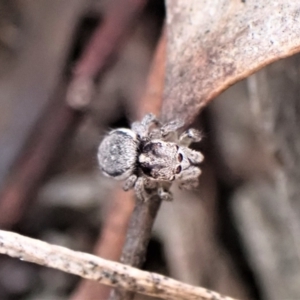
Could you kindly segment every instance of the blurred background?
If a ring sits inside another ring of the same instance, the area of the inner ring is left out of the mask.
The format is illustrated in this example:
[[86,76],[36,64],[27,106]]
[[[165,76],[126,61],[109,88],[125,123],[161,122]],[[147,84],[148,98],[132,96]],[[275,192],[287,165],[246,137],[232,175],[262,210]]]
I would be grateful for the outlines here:
[[[41,1],[0,0],[0,224],[2,228],[73,249],[97,254],[109,259],[118,260],[134,202],[133,194],[122,192],[119,184],[101,175],[97,165],[96,152],[101,139],[109,129],[128,125],[140,117],[141,103],[146,89],[152,89],[147,80],[154,54],[163,32],[165,5],[162,0],[151,1],[141,0],[129,1],[89,0]],[[206,287],[237,298],[264,300],[300,299],[300,185],[300,141],[299,134],[300,56],[296,55],[275,63],[231,87],[204,109],[193,125],[204,133],[202,143],[193,146],[205,154],[199,189],[191,193],[172,189],[176,199],[171,203],[163,203],[155,224],[144,269],[164,274],[185,282]],[[108,299],[109,289],[100,285],[82,281],[75,276],[1,256],[0,261],[0,300],[30,299]],[[145,300],[151,298],[138,295],[134,299]],[[142,103],[151,109],[152,103]]]

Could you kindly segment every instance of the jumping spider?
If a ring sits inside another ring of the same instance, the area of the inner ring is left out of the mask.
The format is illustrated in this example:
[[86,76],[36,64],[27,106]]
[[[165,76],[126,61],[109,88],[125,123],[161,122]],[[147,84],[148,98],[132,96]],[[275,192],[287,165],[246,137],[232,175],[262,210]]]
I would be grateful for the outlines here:
[[113,130],[102,140],[98,150],[98,159],[101,170],[107,176],[112,177],[118,180],[125,180],[123,188],[125,191],[134,188],[138,199],[147,200],[152,197],[156,192],[162,200],[172,200],[172,195],[169,190],[171,185],[174,180],[179,181],[179,188],[192,189],[198,185],[198,177],[202,173],[198,165],[203,161],[203,156],[200,152],[187,148],[191,142],[198,142],[202,139],[200,132],[194,129],[187,130],[178,137],[177,130],[183,126],[183,122],[175,121],[162,125],[160,123],[153,114],[148,114],[139,122],[133,122],[131,129],[121,128]]

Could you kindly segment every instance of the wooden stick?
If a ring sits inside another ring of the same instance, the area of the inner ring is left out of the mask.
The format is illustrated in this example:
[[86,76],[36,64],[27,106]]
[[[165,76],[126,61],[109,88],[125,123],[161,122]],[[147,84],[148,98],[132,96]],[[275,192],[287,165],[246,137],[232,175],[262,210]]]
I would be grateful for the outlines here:
[[[131,217],[127,233],[125,244],[122,251],[121,262],[128,265],[140,268],[144,262],[149,242],[151,237],[153,224],[161,204],[161,199],[158,197],[154,197],[148,202],[137,200],[134,210]],[[138,109],[138,115],[141,119],[146,113],[151,112],[158,116],[162,101],[162,95],[164,86],[165,64],[166,38],[166,33],[164,29],[159,40],[147,82],[147,86],[145,94],[140,103]],[[114,289],[111,294],[109,300],[130,300],[134,298],[134,293],[127,291],[129,290]]]
[[235,300],[232,298],[223,296],[216,292],[204,288],[192,286],[158,274],[139,270],[135,268],[118,263],[106,260],[96,256],[89,254],[71,250],[60,246],[52,245],[42,241],[26,237],[12,232],[0,230],[0,253],[26,261],[53,268],[89,279],[97,281],[100,283],[121,288],[148,295],[164,299],[191,300]]

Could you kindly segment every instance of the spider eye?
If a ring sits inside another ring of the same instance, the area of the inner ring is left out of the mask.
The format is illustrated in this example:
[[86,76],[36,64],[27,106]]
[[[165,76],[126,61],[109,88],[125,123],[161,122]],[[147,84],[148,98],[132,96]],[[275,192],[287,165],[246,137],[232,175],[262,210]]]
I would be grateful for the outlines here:
[[180,173],[182,169],[180,165],[176,168],[176,174],[179,174]]
[[182,162],[183,158],[183,156],[180,152],[178,155],[178,161],[181,162]]
[[144,146],[142,151],[145,153],[147,153],[151,151],[153,147],[154,146],[150,143],[149,143]]

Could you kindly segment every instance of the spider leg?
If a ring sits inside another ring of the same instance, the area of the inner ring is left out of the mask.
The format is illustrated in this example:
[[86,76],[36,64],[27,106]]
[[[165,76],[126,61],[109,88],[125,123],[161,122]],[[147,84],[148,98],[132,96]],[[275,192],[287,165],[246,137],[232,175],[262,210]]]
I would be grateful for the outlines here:
[[150,129],[151,125],[155,124],[158,125],[160,124],[158,120],[154,114],[150,113],[147,113],[140,122],[138,121],[132,123],[131,128],[133,131],[137,133],[140,138],[145,140],[146,139],[149,137]]
[[184,124],[183,120],[178,119],[167,123],[162,126],[160,130],[162,138],[164,138],[170,140],[177,140],[178,138],[177,130],[182,127],[184,126]]
[[141,124],[145,126],[146,126],[150,127],[149,126],[154,123],[159,124],[159,122],[157,118],[154,114],[150,113],[149,113],[145,115],[141,121]]
[[142,201],[148,201],[157,193],[156,191],[157,183],[153,181],[151,181],[144,177],[139,177],[136,182],[134,187],[137,198]]
[[184,170],[177,176],[177,180],[179,181],[179,188],[187,189],[189,190],[193,189],[197,187],[199,182],[198,179],[201,173],[201,171],[198,167],[194,166],[190,166],[188,169]]
[[126,179],[126,180],[123,185],[123,190],[126,191],[130,190],[130,189],[134,188],[135,184],[137,180],[137,176],[133,174],[134,175],[132,175]]
[[189,164],[197,165],[201,163],[204,159],[204,157],[201,152],[193,150],[189,148],[185,147],[181,147],[181,150],[185,157],[188,158]]
[[163,187],[159,187],[157,191],[159,197],[164,201],[171,201],[173,200],[173,196],[171,192],[167,190],[166,191]]
[[158,186],[159,184],[158,182],[149,178],[143,177],[139,177],[136,182],[134,187],[137,198],[143,201],[149,201],[153,196],[157,195],[164,201],[171,201],[173,200],[173,196],[169,189],[170,184],[164,186],[162,185]]
[[202,135],[201,132],[195,129],[192,128],[187,130],[180,135],[179,140],[180,144],[184,146],[188,146],[193,142],[198,142],[202,139]]

